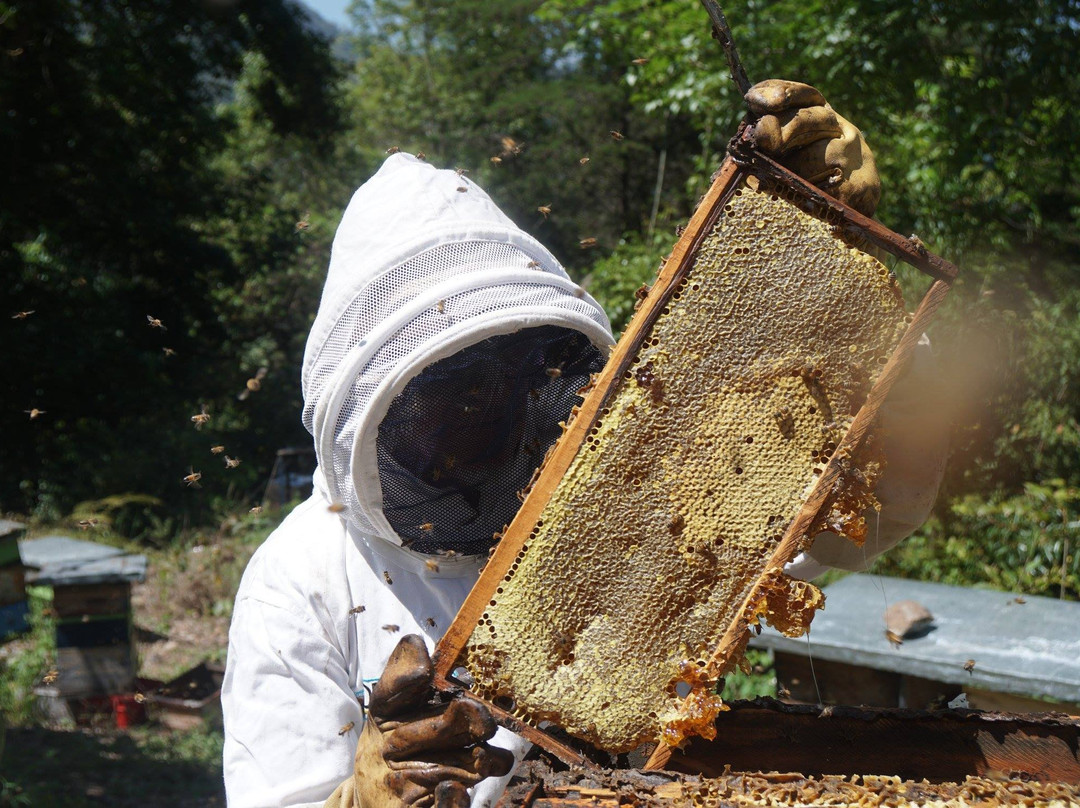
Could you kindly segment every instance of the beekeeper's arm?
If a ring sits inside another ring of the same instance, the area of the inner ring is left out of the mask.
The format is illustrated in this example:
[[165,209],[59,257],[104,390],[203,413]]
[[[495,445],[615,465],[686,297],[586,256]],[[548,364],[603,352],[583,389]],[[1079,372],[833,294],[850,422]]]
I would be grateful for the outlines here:
[[[831,568],[865,572],[875,558],[916,530],[929,515],[943,476],[947,451],[948,419],[945,408],[929,405],[939,384],[936,365],[925,334],[914,350],[909,364],[881,407],[878,428],[882,436],[886,468],[874,491],[881,508],[864,514],[868,525],[867,539],[862,547],[829,531],[817,535],[811,548],[788,565],[787,573],[808,580]],[[860,131],[831,108],[818,90],[808,85],[784,80],[769,80],[753,86],[745,96],[754,119],[756,146],[799,175],[867,216],[873,216],[882,193],[874,157]]]

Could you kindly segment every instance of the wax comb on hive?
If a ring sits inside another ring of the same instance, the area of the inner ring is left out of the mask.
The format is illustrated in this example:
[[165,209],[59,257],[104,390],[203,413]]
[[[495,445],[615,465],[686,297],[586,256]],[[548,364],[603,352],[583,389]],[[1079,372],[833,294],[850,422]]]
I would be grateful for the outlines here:
[[[866,532],[862,512],[875,504],[871,488],[882,467],[872,429],[880,405],[955,276],[955,267],[831,198],[752,149],[744,127],[691,221],[563,436],[549,454],[523,506],[436,651],[437,680],[444,686],[461,686],[491,706],[502,722],[566,759],[581,762],[580,756],[539,729],[548,722],[607,752],[623,752],[649,740],[675,745],[688,735],[715,733],[716,683],[740,663],[752,628],[761,618],[793,637],[804,632],[824,597],[814,586],[787,578],[781,569],[826,526],[859,542]],[[888,251],[935,279],[913,314],[907,314],[895,277],[865,248]]]

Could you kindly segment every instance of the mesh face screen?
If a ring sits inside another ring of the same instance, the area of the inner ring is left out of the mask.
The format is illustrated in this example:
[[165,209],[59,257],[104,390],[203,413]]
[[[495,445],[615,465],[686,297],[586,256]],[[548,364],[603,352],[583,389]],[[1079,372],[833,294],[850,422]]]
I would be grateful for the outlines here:
[[384,514],[408,548],[425,553],[452,551],[462,554],[484,553],[492,546],[492,535],[510,522],[522,503],[518,492],[525,488],[575,406],[581,399],[577,394],[603,365],[602,355],[582,333],[555,326],[543,326],[487,339],[422,370],[393,401],[379,428],[377,450]]
[[[769,561],[904,331],[907,320],[898,287],[883,264],[834,237],[828,226],[785,201],[741,183],[703,240],[685,277],[657,318],[535,523],[531,533],[479,620],[458,662],[470,672],[477,695],[496,704],[513,701],[513,715],[535,726],[546,720],[610,752],[625,751],[648,739],[677,743],[686,734],[708,733],[721,706],[713,688],[739,659],[724,667],[710,662],[728,627],[735,624],[755,583],[769,581],[768,598],[746,607],[793,635],[803,631],[822,596],[814,587],[787,579]],[[876,468],[866,462],[856,471],[862,492],[838,492],[825,516],[841,531],[858,538]]]

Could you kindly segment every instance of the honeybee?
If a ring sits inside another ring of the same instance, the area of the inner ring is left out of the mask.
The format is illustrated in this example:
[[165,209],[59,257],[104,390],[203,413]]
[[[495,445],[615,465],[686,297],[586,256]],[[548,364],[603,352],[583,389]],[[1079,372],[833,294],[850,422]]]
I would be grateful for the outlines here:
[[539,268],[541,265],[539,261],[533,260],[527,263],[526,267],[531,269],[532,268]]
[[349,614],[352,615],[363,613],[366,609],[366,605],[358,605],[349,610]]
[[238,458],[232,458],[226,455],[224,459],[226,468],[229,469],[235,468],[239,466],[242,461]]
[[973,659],[967,659],[963,665],[963,669],[968,672],[972,673],[976,665],[976,661]]
[[355,722],[350,721],[341,727],[337,734],[340,736],[342,736],[353,730]]
[[37,408],[33,408],[24,412],[29,415],[30,420],[34,420],[42,415],[46,414],[46,411]]
[[78,523],[79,527],[83,530],[86,530],[98,526],[99,520],[95,518],[87,518],[89,519],[80,520]]
[[392,155],[398,153],[401,149],[397,146],[392,146],[386,149],[386,155]]
[[1015,598],[1010,602],[1020,605],[1026,604],[1026,599],[1021,596],[1019,596]]
[[586,156],[582,156],[582,157],[578,159],[579,165],[583,166],[589,163],[590,161],[590,157]]
[[396,633],[400,631],[400,626],[396,624],[385,624],[381,628],[389,633]]
[[50,669],[43,677],[42,681],[46,685],[51,685],[55,683],[59,677],[59,671],[56,669]]
[[199,482],[202,476],[201,473],[197,472],[191,467],[189,467],[189,474],[183,477],[182,480],[188,487],[200,487]]
[[421,161],[425,161],[426,159],[426,154],[421,151],[416,153],[415,158]]
[[537,211],[541,213],[545,220],[550,215],[551,211],[550,205],[542,205],[537,207]]
[[596,238],[592,237],[588,237],[580,240],[578,245],[583,249],[588,249],[596,247],[598,243]]
[[165,356],[167,357],[171,357],[176,355],[176,350],[169,347],[163,347],[162,349]]
[[456,175],[460,177],[464,176],[465,174],[469,173],[469,170],[464,168],[459,167],[455,169]]
[[468,191],[468,190],[467,186],[457,186],[456,191],[460,193],[464,193]]
[[903,643],[902,637],[898,634],[890,629],[886,629],[884,633],[888,641],[895,647],[900,647]]
[[417,526],[419,530],[426,532],[430,532],[434,529],[434,524],[429,522],[430,523],[424,523]]
[[345,511],[346,507],[343,503],[337,502],[333,502],[328,506],[327,510],[333,513],[340,513]]
[[302,232],[308,230],[310,227],[310,220],[309,222],[310,213],[305,213],[300,220],[295,223],[295,228],[297,232]]
[[225,448],[223,445],[215,445],[210,448],[211,453],[216,455],[224,452]]
[[790,690],[783,685],[779,683],[777,685],[777,697],[780,699],[788,699],[791,695]]
[[441,300],[437,301],[436,308],[439,313],[445,313],[445,300],[439,299]]
[[161,320],[150,315],[146,315],[148,323],[152,328],[159,328],[165,332],[168,328],[163,324]]
[[138,692],[134,694],[134,700],[138,703],[143,703],[146,701],[146,697],[142,692]]
[[545,369],[545,373],[551,378],[556,379],[560,378],[562,374],[561,368],[557,367],[551,367]]
[[258,516],[257,515],[261,514],[262,510],[263,510],[262,506],[257,505],[252,507],[249,511],[249,514]]
[[439,564],[433,559],[425,559],[425,565],[430,572],[438,573],[440,570]]
[[36,310],[28,310],[24,311],[19,311],[12,315],[11,319],[19,320],[23,320],[34,314]]
[[609,134],[615,141],[620,141],[624,139],[624,135],[620,132],[616,130],[611,130]]
[[254,376],[245,382],[245,389],[237,396],[238,400],[245,400],[249,397],[251,393],[256,392],[261,389],[261,383],[268,373],[268,368],[264,367],[260,367]]
[[491,163],[496,165],[501,164],[502,160],[502,158],[498,156],[493,156],[489,159]]
[[428,617],[425,621],[428,626],[433,628],[437,628],[436,622],[433,617]]
[[520,143],[513,138],[508,136],[501,137],[502,148],[501,156],[519,155],[522,151],[524,147],[524,144]]
[[632,64],[640,66],[648,63],[649,59],[647,58],[636,58],[632,60]]
[[383,576],[385,580],[388,585],[392,585],[393,581],[389,571],[385,570],[383,572]]
[[212,418],[207,411],[206,405],[202,405],[200,413],[193,415],[190,419],[198,430]]

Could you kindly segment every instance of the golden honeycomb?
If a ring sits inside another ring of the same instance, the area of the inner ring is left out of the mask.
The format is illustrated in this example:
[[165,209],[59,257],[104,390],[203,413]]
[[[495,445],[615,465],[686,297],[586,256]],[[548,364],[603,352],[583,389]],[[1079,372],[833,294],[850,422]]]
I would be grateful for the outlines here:
[[[783,199],[741,182],[730,196],[606,403],[469,638],[460,661],[472,676],[474,692],[535,726],[547,720],[609,752],[623,752],[651,739],[676,744],[689,734],[708,734],[722,705],[714,687],[742,653],[715,664],[714,651],[743,608],[796,636],[824,600],[816,588],[784,577],[772,556],[904,331],[906,314],[896,281],[881,263],[833,236],[828,226]],[[841,479],[860,483],[836,494],[817,527],[829,526],[860,540],[876,464],[864,462]],[[767,597],[745,604],[758,580],[767,580]]]

